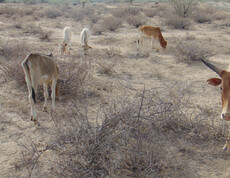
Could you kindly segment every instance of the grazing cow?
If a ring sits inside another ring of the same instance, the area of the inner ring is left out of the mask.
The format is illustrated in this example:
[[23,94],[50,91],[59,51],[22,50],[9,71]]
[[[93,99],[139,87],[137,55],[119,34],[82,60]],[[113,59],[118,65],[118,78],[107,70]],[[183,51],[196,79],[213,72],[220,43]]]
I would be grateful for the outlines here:
[[63,53],[67,53],[70,54],[70,50],[71,42],[70,44],[71,38],[71,31],[70,27],[65,27],[63,31],[63,41],[61,45],[60,44],[60,48],[61,56]]
[[[223,119],[227,121],[230,121],[230,64],[227,71],[219,68],[215,66],[209,62],[202,60],[203,63],[215,72],[221,77],[219,78],[211,78],[207,80],[207,83],[213,86],[217,86],[220,85],[222,102],[222,106],[221,119]],[[229,153],[230,153],[230,133],[229,136],[227,140],[225,145],[224,145],[223,149]]]
[[87,50],[91,48],[93,48],[89,46],[88,43],[90,39],[90,34],[91,36],[90,30],[88,28],[84,28],[81,32],[80,39],[81,37],[81,46],[82,46],[84,50],[84,54],[86,55],[87,54]]
[[[143,39],[146,38],[151,38],[151,46],[153,49],[153,40],[158,40],[159,44],[160,42],[161,47],[165,49],[167,45],[167,41],[165,41],[162,35],[161,31],[159,27],[154,27],[146,25],[143,25],[138,28],[139,35],[138,44],[139,45],[140,41],[143,47]],[[158,49],[157,50],[158,52]]]
[[51,96],[52,100],[52,108],[54,111],[55,107],[55,96],[59,96],[59,70],[55,61],[52,54],[48,55],[44,55],[36,53],[30,53],[25,59],[22,63],[22,65],[25,75],[27,85],[29,94],[29,98],[31,106],[31,118],[35,123],[39,125],[39,124],[36,113],[35,112],[34,104],[36,103],[35,95],[37,92],[37,88],[39,84],[43,84],[44,88],[44,96],[45,100],[44,105],[44,111],[48,110],[47,109],[48,88],[48,84],[51,84],[51,88],[52,92]]

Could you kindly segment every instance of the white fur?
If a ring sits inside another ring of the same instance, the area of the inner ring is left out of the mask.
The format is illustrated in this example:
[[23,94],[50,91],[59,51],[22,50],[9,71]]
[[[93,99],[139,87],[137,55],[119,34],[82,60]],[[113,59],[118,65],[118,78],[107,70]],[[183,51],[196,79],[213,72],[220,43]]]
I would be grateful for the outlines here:
[[59,48],[61,53],[61,56],[65,51],[67,54],[67,51],[70,55],[71,37],[71,28],[69,27],[65,27],[63,31],[63,41]]
[[71,31],[70,27],[65,27],[63,31],[63,40],[62,44],[72,45],[71,44]]
[[81,37],[81,46],[88,45],[88,43],[90,39],[91,34],[89,29],[88,28],[84,28],[81,32],[80,39]]

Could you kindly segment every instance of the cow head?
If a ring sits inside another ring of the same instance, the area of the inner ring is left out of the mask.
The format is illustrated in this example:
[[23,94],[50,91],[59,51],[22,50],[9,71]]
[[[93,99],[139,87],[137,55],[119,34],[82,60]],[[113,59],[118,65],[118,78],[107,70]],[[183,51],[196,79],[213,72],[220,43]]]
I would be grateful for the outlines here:
[[67,44],[61,44],[60,47],[61,54],[65,53],[66,52]]
[[165,49],[167,45],[167,41],[163,41],[162,46],[164,49]]
[[212,64],[206,61],[202,60],[203,63],[215,72],[221,77],[219,78],[211,78],[207,80],[207,83],[213,86],[217,86],[220,85],[221,93],[222,103],[222,107],[221,118],[227,121],[230,121],[230,72],[218,68]]

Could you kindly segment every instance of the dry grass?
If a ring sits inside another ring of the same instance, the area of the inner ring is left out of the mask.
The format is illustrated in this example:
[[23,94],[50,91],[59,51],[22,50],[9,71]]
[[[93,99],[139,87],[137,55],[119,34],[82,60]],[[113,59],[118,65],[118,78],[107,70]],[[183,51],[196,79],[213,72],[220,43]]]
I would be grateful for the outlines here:
[[129,25],[132,25],[137,28],[142,25],[146,24],[146,19],[144,17],[136,15],[137,16],[128,16],[126,20]]
[[104,28],[105,29],[109,31],[114,31],[118,29],[122,24],[122,20],[123,19],[112,16],[106,16],[108,17],[104,17],[101,23],[101,24]]
[[0,64],[0,71],[2,78],[3,76],[6,81],[15,81],[17,86],[17,87],[26,89],[25,75],[23,70],[21,64],[23,60],[24,59],[15,59],[15,58],[8,61],[2,61]]
[[176,43],[176,46],[174,54],[180,62],[181,61],[186,62],[188,63],[201,60],[202,59],[206,59],[209,57],[213,56],[214,54],[210,49],[199,41],[198,41],[195,39],[194,38],[191,42],[190,38],[186,37],[188,38],[178,40]]
[[115,17],[122,18],[126,17],[131,15],[134,16],[139,14],[140,10],[139,8],[131,7],[120,7],[112,11],[112,13]]
[[87,19],[92,19],[93,15],[94,17],[95,12],[94,8],[90,7],[83,8],[77,7],[75,7],[72,11],[72,16],[73,20],[79,22],[77,21],[81,21],[86,18]]
[[190,19],[181,17],[176,14],[172,14],[168,16],[165,21],[167,25],[168,25],[176,29],[188,29],[191,25]]
[[143,9],[143,11],[147,17],[153,17],[157,15],[157,11],[156,10],[151,8],[146,8],[148,9]]
[[52,31],[47,31],[49,30],[44,29],[41,27],[32,23],[33,24],[28,24],[22,27],[25,33],[31,33],[29,34],[37,35],[41,40],[50,41],[51,38],[50,38],[52,34]]
[[6,7],[1,7],[0,10],[0,15],[4,15],[6,17],[11,17],[9,18],[16,17],[20,17],[29,16],[33,14],[33,10],[29,9],[21,9],[9,7],[7,6],[8,7],[4,6]]
[[46,8],[45,13],[47,18],[56,19],[58,17],[62,16],[62,14],[61,10],[58,9],[54,7],[52,7],[47,9]]
[[[123,177],[166,177],[171,176],[176,177],[193,176],[198,174],[194,173],[195,169],[189,166],[186,158],[180,157],[174,158],[181,152],[189,154],[190,149],[187,142],[191,144],[200,144],[207,143],[212,139],[216,139],[214,132],[215,125],[209,125],[207,115],[198,112],[195,116],[195,121],[189,118],[186,111],[189,109],[197,109],[191,107],[189,96],[189,86],[181,88],[181,86],[176,85],[170,87],[171,89],[159,95],[160,89],[138,91],[133,99],[127,98],[127,92],[115,102],[108,106],[100,108],[94,123],[90,122],[88,115],[88,105],[86,100],[83,111],[79,107],[79,103],[75,102],[70,105],[74,106],[67,112],[62,110],[52,119],[56,126],[57,134],[56,132],[57,139],[49,144],[40,152],[34,146],[26,147],[27,155],[24,148],[21,166],[26,166],[30,175],[38,175],[39,166],[38,162],[41,154],[48,150],[52,150],[56,152],[59,158],[49,175],[63,177],[70,177],[74,176],[81,177],[102,177],[106,176]],[[38,169],[33,171],[33,166],[38,166]],[[97,123],[98,120],[102,120],[101,124]]]
[[59,64],[60,66],[59,71],[60,69],[60,77],[63,81],[61,84],[61,90],[60,88],[61,93],[60,95],[66,98],[81,98],[86,86],[88,86],[91,81],[91,77],[89,72],[90,68],[90,62],[68,62]]

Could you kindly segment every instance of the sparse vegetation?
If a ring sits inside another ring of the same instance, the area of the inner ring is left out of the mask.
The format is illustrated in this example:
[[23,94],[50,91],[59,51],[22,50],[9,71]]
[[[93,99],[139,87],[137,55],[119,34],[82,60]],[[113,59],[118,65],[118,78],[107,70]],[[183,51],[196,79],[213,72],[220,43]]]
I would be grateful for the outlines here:
[[197,0],[182,0],[184,1],[180,0],[169,0],[169,1],[172,5],[177,14],[182,17],[187,17],[191,15],[194,11],[195,8],[197,4]]
[[[51,4],[47,4],[52,0],[30,0],[26,3],[17,3],[22,0],[16,0],[16,3],[2,3],[0,10],[0,105],[0,126],[2,146],[0,152],[1,164],[0,177],[156,177],[229,177],[229,156],[221,150],[227,137],[229,128],[227,122],[220,120],[221,100],[218,99],[219,89],[210,89],[205,82],[210,70],[205,71],[200,59],[205,59],[220,63],[223,68],[227,68],[227,59],[230,51],[228,46],[229,30],[228,14],[220,10],[205,8],[204,3],[193,6],[191,10],[196,13],[185,12],[181,14],[176,12],[168,1],[148,2],[143,3],[135,1],[131,4],[125,0],[107,3],[87,3],[84,7],[76,1],[65,2],[53,0]],[[38,88],[36,108],[39,112],[39,118],[44,124],[37,128],[30,121],[30,110],[25,77],[21,63],[30,52],[36,52],[46,54],[52,53],[59,66],[61,82],[60,97],[55,101],[56,111],[50,109],[51,101],[49,95],[47,112],[41,112],[44,99],[42,85]],[[158,26],[162,29],[164,38],[168,42],[166,50],[153,51],[150,46],[150,39],[145,39],[144,46],[137,46],[138,33],[136,27],[144,25]],[[65,26],[72,26],[71,54],[60,55],[58,48],[62,41],[62,31]],[[79,39],[80,32],[85,26],[90,27],[92,34],[90,41],[92,48],[87,56],[83,54]],[[207,19],[202,13],[211,14]],[[213,92],[212,96],[206,96],[209,92]]]
[[145,24],[146,22],[146,20],[141,16],[130,16],[128,17],[127,18],[127,23],[134,26],[134,27],[138,28],[140,26]]
[[108,17],[104,17],[103,21],[101,23],[103,24],[101,24],[104,28],[105,29],[110,31],[114,31],[118,29],[121,25],[122,23],[122,19],[112,16],[106,16]]
[[186,40],[182,39],[184,40],[178,40],[176,44],[175,53],[174,53],[179,60],[182,61],[187,62],[189,63],[194,61],[198,61],[202,59],[206,59],[209,57],[213,56],[214,54],[211,50],[206,47],[200,42],[195,40],[191,41]]
[[166,21],[167,25],[168,25],[176,29],[188,29],[191,25],[190,19],[181,17],[175,14],[171,14],[171,15],[167,17]]
[[79,62],[74,63],[72,62],[61,63],[60,66],[61,76],[60,76],[63,81],[61,84],[61,95],[67,97],[72,98],[76,98],[82,96],[82,94],[85,88],[88,83],[91,83],[91,77],[89,72],[90,70],[90,63],[88,62],[83,63]]
[[58,17],[62,16],[62,13],[59,9],[55,8],[50,8],[45,10],[47,11],[45,12],[47,17],[53,19],[54,19]]

